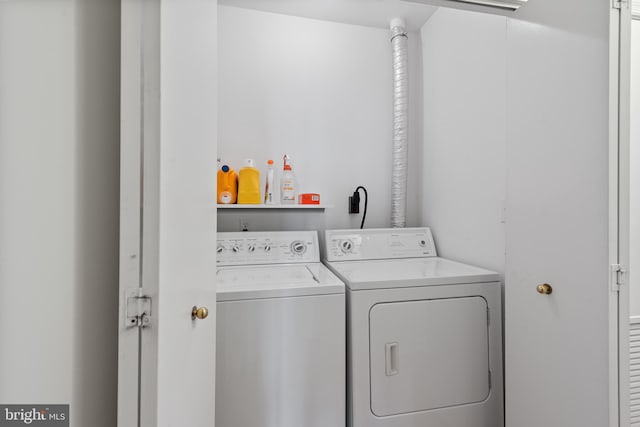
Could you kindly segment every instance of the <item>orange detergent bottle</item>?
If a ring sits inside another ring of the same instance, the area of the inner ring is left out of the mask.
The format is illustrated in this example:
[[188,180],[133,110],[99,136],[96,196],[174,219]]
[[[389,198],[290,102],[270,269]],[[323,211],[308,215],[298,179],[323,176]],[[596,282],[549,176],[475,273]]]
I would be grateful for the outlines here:
[[238,178],[236,172],[227,165],[223,165],[217,173],[217,203],[222,204],[233,204],[237,202],[238,186]]
[[245,159],[244,165],[239,172],[238,197],[238,204],[261,204],[260,189],[260,175],[259,170],[255,167],[253,159]]

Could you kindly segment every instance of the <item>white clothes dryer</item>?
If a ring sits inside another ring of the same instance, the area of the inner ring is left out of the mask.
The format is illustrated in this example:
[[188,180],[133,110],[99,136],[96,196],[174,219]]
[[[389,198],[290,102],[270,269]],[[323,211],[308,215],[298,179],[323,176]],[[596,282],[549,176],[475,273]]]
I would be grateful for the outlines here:
[[317,231],[297,232],[258,232],[218,233],[217,262],[217,298],[216,427],[345,427],[345,398],[345,295],[343,283],[320,262]]
[[347,425],[351,427],[500,427],[504,426],[503,405],[502,327],[500,278],[497,273],[438,257],[431,233],[429,228],[405,228],[400,229],[326,230],[325,235],[325,264],[346,283],[347,311]]

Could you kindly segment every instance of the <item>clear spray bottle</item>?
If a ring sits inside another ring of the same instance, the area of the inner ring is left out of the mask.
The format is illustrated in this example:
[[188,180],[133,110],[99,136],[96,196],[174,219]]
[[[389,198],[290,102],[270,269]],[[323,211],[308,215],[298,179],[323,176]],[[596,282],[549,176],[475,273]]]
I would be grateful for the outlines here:
[[274,161],[270,159],[267,161],[268,166],[267,168],[266,179],[264,197],[264,204],[269,205],[274,204],[274,172],[275,174],[274,167]]
[[283,173],[280,182],[280,200],[281,204],[296,204],[298,191],[297,186],[297,181],[294,173],[292,169],[291,158],[285,154],[283,160]]

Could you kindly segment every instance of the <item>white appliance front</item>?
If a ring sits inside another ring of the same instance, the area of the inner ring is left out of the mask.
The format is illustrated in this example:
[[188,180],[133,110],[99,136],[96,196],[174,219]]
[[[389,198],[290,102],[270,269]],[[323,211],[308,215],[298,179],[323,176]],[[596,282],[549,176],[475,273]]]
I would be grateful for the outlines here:
[[217,305],[216,418],[216,427],[311,427],[344,426],[346,417],[345,388],[346,375],[345,358],[345,296],[343,283],[319,262],[316,232],[245,232],[241,233],[218,233],[219,254]]
[[216,377],[216,427],[320,427],[345,425],[345,351],[344,294],[231,301],[217,302],[218,313]]
[[369,314],[370,344],[371,411],[379,417],[451,407],[484,401],[489,396],[489,363],[488,330],[486,322],[488,307],[482,296],[466,297],[380,303],[373,306]]
[[[347,285],[347,399],[347,425],[354,427],[398,427],[423,426],[500,427],[504,426],[502,370],[501,288],[497,273],[436,257],[434,247],[426,248],[422,242],[432,242],[429,229],[396,229],[392,230],[330,230],[326,232],[326,263]],[[387,249],[366,247],[368,241]],[[410,254],[413,258],[403,258],[392,254]],[[351,238],[357,245],[341,244]]]

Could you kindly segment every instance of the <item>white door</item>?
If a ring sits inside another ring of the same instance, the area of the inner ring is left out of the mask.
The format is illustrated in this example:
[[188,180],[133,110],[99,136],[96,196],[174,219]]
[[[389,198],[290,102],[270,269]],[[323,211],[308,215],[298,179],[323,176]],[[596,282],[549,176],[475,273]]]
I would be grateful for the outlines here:
[[[629,279],[630,321],[629,345],[630,353],[630,362],[628,379],[630,384],[629,409],[629,419],[631,427],[640,427],[640,273],[635,273],[640,271],[640,120],[631,120],[630,133],[630,234],[630,271],[634,273]],[[633,20],[631,24],[631,49],[630,116],[636,118],[640,115],[640,1],[633,0]]]
[[618,83],[606,85],[618,70],[607,66],[611,55],[617,67],[618,50],[615,44],[609,46],[606,34],[619,20],[614,4],[579,2],[545,2],[529,2],[536,23],[545,12],[555,24],[545,25],[509,20],[509,118],[507,128],[508,150],[505,301],[505,376],[506,425],[510,427],[583,427],[624,426],[619,420],[618,360],[618,294],[611,265],[621,263],[619,229],[623,232],[622,207],[618,205]]
[[[174,0],[133,0],[122,2],[121,55],[121,212],[118,419],[118,426],[213,426],[215,417],[215,260],[216,226],[215,184],[216,158],[216,68],[217,2]],[[192,316],[192,307],[208,309],[208,317],[200,309],[200,318]]]
[[622,3],[611,15],[612,47],[611,62],[612,112],[611,116],[612,164],[611,168],[612,192],[617,198],[611,207],[612,227],[610,234],[616,238],[611,241],[617,243],[611,252],[611,261],[619,272],[612,278],[616,293],[612,293],[610,309],[611,313],[610,356],[611,361],[610,380],[612,415],[610,425],[627,427],[631,425],[630,374],[629,320],[630,312],[630,285],[635,276],[631,259],[631,213],[631,192],[633,181],[631,181],[631,107],[631,0]]

